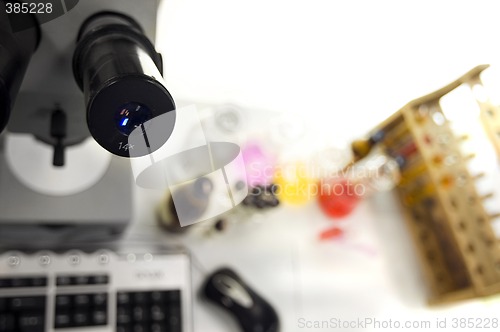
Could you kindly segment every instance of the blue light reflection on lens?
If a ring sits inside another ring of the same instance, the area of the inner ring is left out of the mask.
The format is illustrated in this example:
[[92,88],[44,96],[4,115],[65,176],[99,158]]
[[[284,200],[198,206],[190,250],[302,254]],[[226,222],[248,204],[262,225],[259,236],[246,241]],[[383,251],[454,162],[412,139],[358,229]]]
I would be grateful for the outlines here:
[[130,102],[125,104],[118,108],[115,114],[115,123],[117,128],[122,135],[128,136],[138,127],[152,119],[152,112],[146,105],[139,103],[134,102]]

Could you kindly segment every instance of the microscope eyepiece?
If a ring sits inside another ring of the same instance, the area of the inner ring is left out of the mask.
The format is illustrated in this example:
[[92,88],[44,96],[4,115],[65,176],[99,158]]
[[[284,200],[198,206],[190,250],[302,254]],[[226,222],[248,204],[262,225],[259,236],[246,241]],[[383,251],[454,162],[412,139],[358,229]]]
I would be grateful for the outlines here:
[[[145,135],[145,129],[151,129],[157,133],[161,132],[161,137],[155,134],[155,139],[148,142],[150,149],[142,154],[156,151],[167,141],[173,130],[174,122],[167,128],[150,128],[155,126],[154,118],[161,115],[175,110],[175,104],[170,94],[165,87],[162,76],[162,60],[150,40],[146,37],[138,24],[131,18],[123,14],[110,12],[101,12],[90,17],[83,24],[79,33],[77,46],[73,59],[73,69],[76,81],[84,92],[87,111],[87,123],[91,134],[102,147],[114,154],[125,157],[131,156],[127,143],[130,135]],[[134,151],[134,157],[141,155]],[[143,130],[134,130],[141,126]]]

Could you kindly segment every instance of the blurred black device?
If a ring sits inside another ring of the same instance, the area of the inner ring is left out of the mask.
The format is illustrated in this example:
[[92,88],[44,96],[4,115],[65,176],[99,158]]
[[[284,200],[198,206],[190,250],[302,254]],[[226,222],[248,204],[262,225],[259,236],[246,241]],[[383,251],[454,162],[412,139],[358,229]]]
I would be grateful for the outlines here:
[[279,318],[274,308],[242,279],[236,272],[229,268],[221,268],[210,275],[207,279],[202,289],[202,295],[213,303],[229,312],[238,322],[243,332],[253,332],[257,331],[266,332],[278,332],[280,328]]

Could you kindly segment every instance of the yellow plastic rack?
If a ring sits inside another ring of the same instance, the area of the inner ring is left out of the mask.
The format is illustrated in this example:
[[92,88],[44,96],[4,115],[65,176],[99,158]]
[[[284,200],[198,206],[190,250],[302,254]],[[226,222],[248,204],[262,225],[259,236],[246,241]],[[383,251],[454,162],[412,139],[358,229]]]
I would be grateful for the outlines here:
[[[473,69],[455,81],[439,90],[410,102],[383,123],[373,130],[371,138],[382,132],[381,139],[378,143],[387,154],[394,156],[402,155],[409,146],[413,149],[401,169],[402,180],[397,187],[396,192],[404,208],[408,228],[412,235],[430,292],[429,302],[433,304],[450,302],[500,293],[500,249],[491,222],[498,215],[489,215],[483,206],[483,200],[490,197],[480,197],[476,189],[475,182],[481,175],[470,174],[467,165],[473,155],[463,155],[460,148],[461,142],[467,137],[457,137],[452,130],[449,122],[444,115],[439,102],[442,97],[463,84],[470,85],[481,84],[480,74],[488,65],[482,65]],[[500,155],[500,109],[488,101],[479,102],[481,111],[481,120],[498,154]]]

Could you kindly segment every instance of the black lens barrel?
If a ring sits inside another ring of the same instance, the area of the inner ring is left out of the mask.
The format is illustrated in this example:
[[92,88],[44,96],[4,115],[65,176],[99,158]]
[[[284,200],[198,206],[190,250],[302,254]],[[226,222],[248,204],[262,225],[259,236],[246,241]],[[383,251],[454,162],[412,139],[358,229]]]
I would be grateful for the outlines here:
[[[130,75],[138,75],[153,76],[157,72],[162,73],[162,58],[155,50],[154,46],[143,33],[141,28],[133,19],[122,14],[110,12],[102,12],[92,16],[83,23],[78,36],[78,44],[74,58],[73,67],[76,80],[81,89],[85,92],[97,92],[109,79]],[[147,55],[157,68],[148,68],[141,55]],[[90,99],[93,96],[85,96]]]
[[[128,131],[120,130],[117,126],[117,114],[122,110],[124,105],[135,103],[142,105],[151,112],[151,119],[175,109],[175,104],[170,94],[164,86],[162,75],[162,58],[156,51],[149,39],[145,36],[140,27],[133,19],[123,14],[110,12],[103,12],[92,16],[83,23],[78,38],[78,43],[73,60],[73,67],[75,78],[80,88],[84,91],[87,108],[87,121],[91,133],[98,143],[110,152],[120,156],[130,157],[129,151],[123,148],[127,144]],[[152,151],[160,147],[170,136],[169,131],[162,140],[151,147]]]

